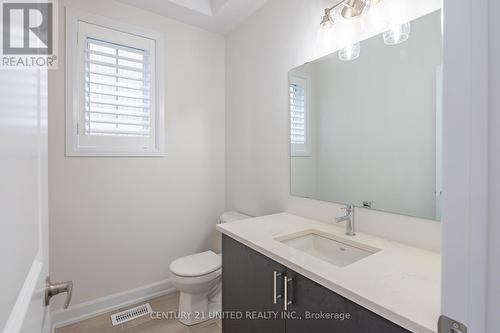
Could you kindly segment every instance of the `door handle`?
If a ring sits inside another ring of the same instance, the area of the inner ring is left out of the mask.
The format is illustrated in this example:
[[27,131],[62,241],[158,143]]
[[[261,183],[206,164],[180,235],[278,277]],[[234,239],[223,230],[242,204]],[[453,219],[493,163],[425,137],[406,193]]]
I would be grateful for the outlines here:
[[62,282],[52,283],[49,276],[47,277],[45,287],[45,306],[48,306],[52,297],[62,293],[68,293],[64,305],[64,309],[68,308],[71,301],[72,295],[73,285],[73,281]]
[[293,279],[286,276],[285,275],[283,280],[284,282],[284,311],[288,311],[288,306],[292,304],[292,301],[290,300],[289,299],[288,284],[293,281]]
[[277,291],[277,281],[278,277],[282,276],[282,273],[281,273],[274,271],[273,278],[273,303],[276,304],[277,304],[277,300],[283,296],[280,293],[278,296]]

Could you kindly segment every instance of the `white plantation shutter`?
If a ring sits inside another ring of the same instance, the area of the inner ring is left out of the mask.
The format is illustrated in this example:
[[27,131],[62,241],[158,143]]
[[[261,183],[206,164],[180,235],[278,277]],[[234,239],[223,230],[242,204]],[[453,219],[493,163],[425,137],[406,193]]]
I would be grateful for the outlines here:
[[84,86],[85,94],[85,108],[84,129],[85,135],[109,136],[148,137],[152,136],[150,81],[151,74],[150,57],[148,50],[137,49],[87,37],[85,45],[85,82]]
[[308,98],[308,80],[304,77],[294,76],[290,76],[289,93],[290,115],[290,143],[292,156],[310,156],[310,144]]
[[163,35],[157,32],[91,15],[69,9],[67,13],[66,50],[66,97],[67,105],[66,128],[66,156],[164,156],[164,98]]
[[290,86],[290,139],[291,144],[306,144],[306,104],[305,87],[292,83]]

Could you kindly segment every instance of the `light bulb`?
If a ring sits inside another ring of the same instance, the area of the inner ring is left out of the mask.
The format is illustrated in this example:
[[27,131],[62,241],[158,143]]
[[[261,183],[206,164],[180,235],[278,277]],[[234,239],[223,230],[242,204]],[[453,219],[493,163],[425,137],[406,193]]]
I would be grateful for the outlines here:
[[350,61],[354,60],[358,58],[360,54],[360,44],[359,42],[352,45],[350,45],[340,50],[339,49],[338,56],[339,60],[344,61]]
[[383,39],[385,44],[390,45],[396,45],[401,43],[409,39],[411,30],[411,26],[409,22],[403,24],[395,26],[383,33]]

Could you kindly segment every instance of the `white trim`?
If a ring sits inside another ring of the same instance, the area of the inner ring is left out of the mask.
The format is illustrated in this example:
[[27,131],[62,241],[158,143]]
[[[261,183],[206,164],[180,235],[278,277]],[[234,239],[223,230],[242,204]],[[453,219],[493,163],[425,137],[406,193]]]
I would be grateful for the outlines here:
[[[33,261],[33,262],[29,272],[25,280],[22,288],[19,294],[15,304],[3,330],[4,333],[17,333],[21,331],[23,325],[37,286],[43,266],[43,263],[37,259]],[[36,257],[39,257],[38,253]]]
[[[66,156],[79,156],[83,157],[100,156],[127,156],[160,157],[165,156],[165,104],[164,51],[164,33],[146,29],[85,12],[66,7],[65,11],[66,15],[66,83],[65,87],[66,91]],[[79,147],[77,134],[78,125],[78,113],[74,110],[79,110],[79,98],[80,94],[78,80],[78,58],[76,54],[78,39],[78,21],[81,21],[103,27],[129,33],[137,36],[154,40],[155,44],[155,60],[154,69],[156,77],[156,85],[154,93],[156,101],[155,144],[153,148],[144,150],[138,149],[101,149],[93,147]]]
[[442,164],[443,152],[443,80],[443,66],[442,64],[436,67],[436,181],[435,202],[436,200],[435,216],[437,221],[442,221],[442,194],[443,190],[442,186],[443,168]]
[[66,310],[62,309],[52,312],[52,331],[59,328],[84,320],[109,312],[138,303],[158,297],[176,292],[176,291],[170,279],[161,281],[126,291],[107,296],[73,306],[71,306]]
[[464,323],[470,332],[485,332],[487,252],[488,202],[488,27],[488,0],[444,0],[444,77],[443,150],[443,244],[442,309],[442,314]]

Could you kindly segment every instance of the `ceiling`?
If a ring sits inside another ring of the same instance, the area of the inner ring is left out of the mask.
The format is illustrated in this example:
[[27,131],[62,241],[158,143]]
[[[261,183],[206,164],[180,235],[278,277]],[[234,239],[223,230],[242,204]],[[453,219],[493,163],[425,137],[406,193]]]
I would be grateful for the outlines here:
[[207,30],[222,34],[226,34],[230,32],[253,13],[269,0],[117,0],[120,2],[159,14]]

